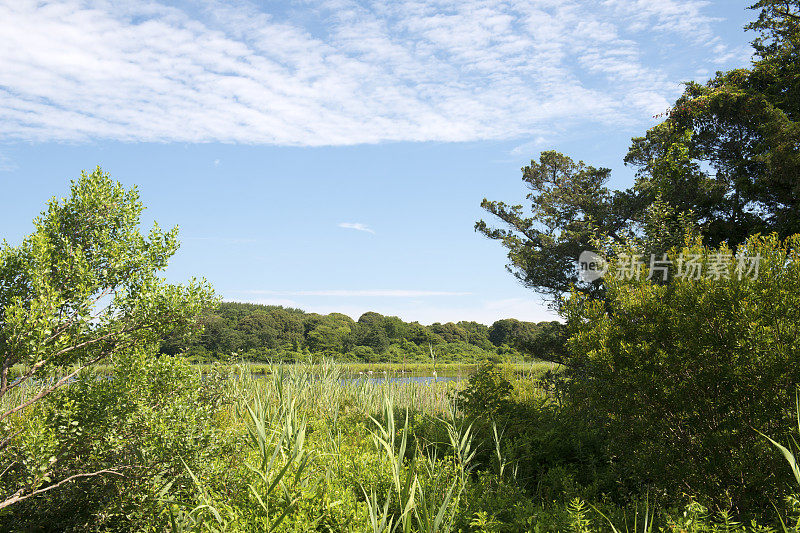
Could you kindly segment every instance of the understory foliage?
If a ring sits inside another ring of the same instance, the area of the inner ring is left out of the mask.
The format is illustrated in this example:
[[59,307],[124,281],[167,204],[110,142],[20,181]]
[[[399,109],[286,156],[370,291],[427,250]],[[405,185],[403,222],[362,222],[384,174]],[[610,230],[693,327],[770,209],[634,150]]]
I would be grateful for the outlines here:
[[[140,230],[140,219],[143,208],[136,187],[126,189],[99,168],[72,181],[68,197],[51,199],[42,214],[34,220],[34,231],[15,246],[3,241],[0,245],[0,453],[0,509],[18,504],[42,491],[50,491],[74,479],[99,476],[97,483],[105,483],[108,477],[121,476],[117,469],[130,466],[131,461],[93,460],[97,450],[82,447],[88,443],[88,421],[66,417],[58,422],[59,412],[72,412],[74,380],[100,361],[152,356],[164,336],[182,337],[196,330],[196,315],[215,300],[207,282],[192,280],[185,285],[170,284],[159,275],[178,248],[177,228],[163,232],[156,223],[145,236]],[[40,413],[29,420],[54,419],[49,427],[26,428],[24,413],[68,385],[71,391],[57,397],[68,403],[61,407],[50,404],[48,414]],[[81,470],[78,458],[93,458],[86,463],[98,468]],[[66,437],[81,437],[73,443]],[[90,423],[110,422],[104,418]]]
[[[546,377],[534,383],[518,379],[488,364],[467,382],[403,383],[345,380],[337,366],[326,366],[322,374],[312,374],[303,366],[275,367],[264,377],[251,376],[244,367],[201,376],[180,358],[133,358],[120,361],[111,376],[83,374],[73,385],[54,394],[16,420],[25,435],[11,450],[20,467],[5,473],[4,481],[36,474],[36,464],[49,461],[50,449],[71,450],[56,458],[63,472],[114,466],[118,474],[75,481],[6,509],[0,517],[0,529],[11,531],[360,531],[580,532],[651,531],[686,532],[764,532],[781,530],[776,508],[789,531],[794,531],[799,506],[791,494],[744,520],[731,511],[721,511],[695,500],[670,501],[656,491],[626,491],[612,479],[619,472],[607,466],[607,443],[564,410]],[[774,474],[781,479],[789,471],[776,449],[762,436],[765,447],[776,459]]]
[[97,476],[78,478],[9,507],[0,517],[0,530],[41,531],[128,530],[138,524],[145,524],[161,511],[159,496],[168,484],[185,482],[188,477],[186,466],[223,464],[232,444],[218,417],[225,397],[221,381],[210,375],[203,377],[182,360],[170,357],[153,358],[151,353],[136,351],[115,359],[112,372],[100,374],[86,369],[68,386],[50,395],[21,416],[11,419],[6,428],[18,436],[3,453],[4,471],[1,481],[4,492],[22,486],[46,487],[62,479],[91,472],[104,472]]
[[[653,489],[675,501],[685,494],[719,510],[742,511],[763,508],[781,499],[790,480],[781,460],[760,433],[783,439],[791,426],[789,414],[800,374],[800,235],[782,241],[774,235],[750,237],[734,255],[728,248],[707,248],[694,241],[668,255],[678,260],[691,257],[703,272],[698,280],[692,276],[674,277],[664,284],[657,273],[651,281],[646,267],[638,279],[608,275],[606,300],[597,302],[574,293],[568,306],[571,334],[568,365],[570,406],[603,434],[618,477]],[[759,272],[745,272],[740,268],[745,257],[760,257]],[[612,261],[610,272],[620,272]]]

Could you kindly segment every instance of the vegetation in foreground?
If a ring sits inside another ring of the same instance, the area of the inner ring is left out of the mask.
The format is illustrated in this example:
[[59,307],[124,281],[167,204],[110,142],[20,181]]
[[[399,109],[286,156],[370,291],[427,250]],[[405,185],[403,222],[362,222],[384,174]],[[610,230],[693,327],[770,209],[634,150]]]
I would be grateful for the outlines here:
[[[800,380],[798,333],[800,305],[800,237],[751,236],[737,252],[690,240],[671,256],[693,256],[697,265],[735,272],[743,253],[760,256],[760,276],[679,277],[666,284],[649,275],[608,278],[603,301],[573,293],[565,308],[570,334],[560,372],[507,374],[492,364],[481,367],[467,382],[403,383],[369,380],[342,380],[342,367],[273,367],[256,376],[245,367],[233,373],[220,364],[194,368],[183,358],[158,354],[162,339],[174,332],[192,333],[194,316],[214,298],[203,283],[171,287],[156,275],[176,248],[172,237],[153,229],[149,242],[137,232],[139,201],[98,171],[74,184],[72,199],[52,202],[33,234],[18,247],[4,246],[0,253],[3,367],[0,394],[0,529],[15,531],[164,531],[604,531],[641,526],[668,531],[772,531],[798,519],[797,484],[767,435],[786,444],[793,433],[792,392]],[[72,224],[110,206],[102,225]],[[106,307],[94,304],[108,293]],[[12,363],[23,370],[11,376]]]
[[[261,375],[214,366],[197,369],[180,357],[158,356],[166,342],[180,347],[214,297],[204,281],[172,286],[157,276],[177,248],[176,231],[139,234],[139,198],[98,170],[74,183],[70,199],[52,201],[21,246],[0,246],[0,529],[12,531],[528,531],[759,532],[800,530],[800,473],[795,458],[800,406],[796,393],[800,378],[800,255],[797,138],[799,1],[759,0],[754,68],[722,73],[703,87],[692,83],[666,120],[635,142],[627,159],[641,168],[634,189],[611,193],[603,185],[608,174],[548,151],[524,170],[534,216],[524,217],[520,207],[484,202],[510,229],[492,229],[482,222],[476,228],[507,246],[512,270],[529,287],[556,295],[571,289],[571,297],[557,300],[568,321],[569,341],[557,354],[562,372],[523,377],[507,375],[489,363],[464,383],[399,383],[341,379],[341,368],[274,367]],[[589,246],[607,253],[613,269],[625,257],[654,253],[691,258],[706,276],[654,277],[653,263],[638,276],[614,276],[588,283],[578,283],[573,259]],[[759,257],[759,276],[735,275],[745,257]],[[356,331],[388,336],[387,320]]]
[[[131,358],[116,365],[111,380],[84,371],[75,383],[12,422],[12,429],[25,431],[4,456],[6,470],[4,491],[56,464],[54,475],[106,470],[104,475],[73,481],[17,504],[0,515],[0,529],[11,531],[377,531],[574,532],[628,531],[710,532],[779,531],[783,520],[788,531],[797,531],[798,506],[794,491],[784,491],[775,506],[750,515],[746,526],[729,510],[715,509],[708,499],[672,500],[655,487],[639,492],[621,490],[617,471],[606,464],[602,435],[582,426],[559,404],[558,393],[544,382],[514,379],[488,363],[467,382],[399,383],[342,380],[341,368],[329,364],[320,375],[300,366],[277,366],[265,377],[252,376],[244,367],[208,379],[179,358]],[[778,451],[762,438],[766,447],[778,458]],[[790,472],[783,463],[777,477]]]

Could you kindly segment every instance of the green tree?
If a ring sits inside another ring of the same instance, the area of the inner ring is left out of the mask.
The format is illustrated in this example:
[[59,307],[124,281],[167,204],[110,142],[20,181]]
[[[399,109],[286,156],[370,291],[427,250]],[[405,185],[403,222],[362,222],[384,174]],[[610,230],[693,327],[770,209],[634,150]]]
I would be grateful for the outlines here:
[[350,327],[333,324],[322,323],[307,335],[307,344],[312,352],[320,352],[331,351],[340,353],[344,351],[349,336],[351,332]]
[[489,328],[488,333],[489,340],[496,346],[506,345],[518,348],[530,342],[539,332],[539,325],[531,322],[525,322],[514,319],[502,319],[494,322]]
[[262,348],[273,348],[277,346],[277,340],[278,334],[274,319],[266,312],[262,310],[258,310],[241,318],[236,325],[236,329],[241,332],[243,339],[242,341],[243,349]]
[[406,338],[419,346],[423,346],[427,347],[430,344],[436,345],[444,342],[442,338],[433,332],[427,327],[416,322],[408,323]]
[[784,111],[789,119],[796,122],[800,119],[800,0],[760,0],[750,8],[760,10],[757,20],[748,25],[746,29],[755,31],[757,35],[752,44],[758,59],[754,72],[753,81],[758,83],[764,93],[774,105]]
[[[745,28],[758,32],[753,44],[757,59],[751,67],[719,73],[705,84],[691,82],[669,112],[665,121],[649,131],[644,137],[634,139],[626,161],[638,167],[637,191],[648,202],[660,195],[678,212],[695,215],[706,244],[715,245],[725,241],[734,247],[754,233],[776,231],[782,238],[800,231],[800,157],[798,153],[800,92],[800,3],[796,0],[762,0],[751,7],[760,10],[758,19]],[[676,158],[676,147],[680,147],[680,156]]]
[[461,321],[456,324],[467,334],[467,341],[471,344],[487,350],[490,350],[494,347],[488,338],[489,332],[489,327],[474,321]]
[[518,342],[517,347],[520,351],[538,359],[560,363],[565,361],[567,334],[567,329],[564,323],[556,321],[542,322],[538,324],[535,330]]
[[[187,334],[197,328],[196,315],[214,300],[207,282],[191,280],[186,286],[169,284],[157,275],[166,268],[168,259],[178,250],[177,228],[164,232],[155,224],[146,237],[139,232],[140,215],[143,209],[136,187],[128,190],[98,169],[72,182],[69,198],[50,200],[46,210],[34,220],[34,232],[15,247],[4,241],[0,250],[0,354],[2,358],[0,377],[0,398],[3,402],[0,449],[10,446],[16,436],[7,422],[12,416],[72,382],[81,370],[104,359],[147,348],[156,353],[160,340],[171,334]],[[34,481],[1,495],[0,508],[19,502],[67,480],[56,480],[46,468]],[[41,384],[34,395],[16,395],[21,401],[8,403],[9,393],[34,383]],[[21,375],[13,378],[9,373],[13,365],[22,365]],[[60,372],[60,377],[49,379],[55,372]],[[85,472],[80,476],[96,474]]]
[[384,315],[374,312],[367,312],[360,317],[356,325],[355,334],[355,344],[359,346],[366,346],[372,348],[375,352],[380,353],[384,352],[389,346],[389,338],[386,331]]
[[584,283],[578,277],[576,261],[582,251],[594,248],[594,239],[602,235],[622,236],[631,218],[627,216],[628,198],[625,194],[614,194],[605,186],[610,174],[610,169],[588,166],[581,161],[577,163],[567,156],[553,151],[541,152],[539,161],[532,160],[530,165],[522,168],[522,179],[531,192],[525,197],[530,205],[530,212],[526,212],[522,205],[508,205],[503,202],[483,200],[481,206],[504,223],[506,228],[492,228],[483,220],[476,223],[475,229],[489,238],[499,240],[508,251],[508,268],[525,286],[557,298],[574,286],[591,293],[599,292],[601,286],[600,282]]
[[208,350],[219,356],[228,357],[239,350],[243,347],[243,341],[242,334],[231,326],[232,326],[226,319],[214,313],[210,313],[201,317],[200,321],[203,327],[201,340]]
[[467,332],[459,326],[451,322],[449,322],[442,324],[437,322],[430,325],[429,330],[442,338],[446,343],[465,342],[468,340],[469,336]]
[[639,254],[660,254],[682,243],[687,235],[700,235],[708,246],[717,246],[724,241],[734,248],[754,234],[776,232],[782,238],[800,232],[800,122],[800,3],[796,0],[761,0],[751,7],[760,10],[758,19],[746,28],[758,32],[753,44],[757,59],[751,67],[719,73],[705,84],[691,82],[660,124],[633,140],[624,162],[637,168],[636,185],[625,191],[610,191],[604,186],[609,176],[609,169],[597,169],[555,152],[543,152],[538,160],[523,168],[523,180],[531,191],[527,198],[531,210],[484,199],[482,206],[505,225],[494,229],[481,219],[475,229],[500,243],[508,250],[508,269],[526,286],[553,298],[554,302],[574,287],[581,292],[602,298],[604,285],[598,280],[587,284],[579,279],[576,263],[582,250],[598,249],[612,255],[615,246],[634,241]]
[[399,317],[393,316],[384,317],[383,325],[384,323],[384,328],[389,339],[394,341],[405,338],[406,334],[406,324]]
[[275,324],[279,339],[282,347],[296,351],[300,350],[304,343],[304,338],[305,328],[302,313],[293,312],[291,310],[280,308],[271,308],[268,312]]

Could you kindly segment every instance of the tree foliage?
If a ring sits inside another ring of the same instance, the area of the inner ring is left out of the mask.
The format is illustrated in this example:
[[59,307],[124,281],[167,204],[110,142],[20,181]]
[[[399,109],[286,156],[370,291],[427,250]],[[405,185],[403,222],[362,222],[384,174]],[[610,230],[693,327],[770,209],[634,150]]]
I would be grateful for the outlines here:
[[489,326],[472,321],[434,323],[428,326],[373,312],[365,313],[356,321],[340,313],[324,315],[284,307],[231,302],[225,302],[201,315],[200,321],[205,327],[202,335],[188,340],[170,336],[161,343],[161,352],[169,354],[185,353],[192,357],[205,360],[223,359],[233,356],[255,361],[290,361],[309,356],[322,356],[366,362],[397,362],[430,361],[430,346],[434,347],[444,362],[474,362],[498,357],[498,351],[509,351],[521,356],[551,360],[558,349],[555,338],[551,333],[561,324],[524,322],[513,319],[502,319]]
[[[782,242],[774,236],[750,238],[740,247],[740,255],[761,256],[758,277],[736,274],[738,260],[728,248],[712,249],[697,243],[673,251],[674,256],[697,256],[704,273],[700,279],[681,277],[666,285],[647,279],[646,271],[639,280],[610,277],[606,299],[602,302],[574,293],[568,305],[570,337],[567,361],[572,409],[608,434],[609,457],[616,457],[619,477],[655,487],[677,500],[682,494],[703,498],[725,510],[730,505],[746,507],[767,505],[767,497],[778,498],[781,485],[775,479],[787,479],[778,457],[756,430],[768,435],[783,435],[792,425],[785,408],[792,404],[800,377],[800,235]],[[705,275],[710,265],[723,259],[730,277]]]
[[483,199],[482,206],[503,224],[495,229],[481,219],[475,229],[500,243],[508,250],[508,269],[527,286],[552,298],[556,302],[573,287],[593,296],[602,296],[602,282],[585,283],[579,279],[576,262],[581,251],[597,249],[612,254],[615,245],[636,241],[640,254],[661,253],[682,243],[686,234],[701,236],[706,245],[717,246],[724,242],[735,248],[753,234],[776,232],[783,238],[800,231],[800,106],[800,3],[796,0],[762,0],[751,7],[760,11],[758,19],[746,27],[758,33],[752,43],[757,57],[752,66],[719,73],[706,83],[687,82],[684,93],[665,114],[663,121],[632,141],[624,162],[638,169],[635,186],[623,191],[611,191],[604,187],[610,173],[551,151],[541,153],[540,158],[522,169],[522,179],[531,191],[526,198],[531,209]]
[[[606,186],[610,170],[586,165],[554,151],[542,152],[538,161],[532,160],[530,165],[522,168],[522,179],[531,192],[526,197],[531,207],[531,213],[526,213],[522,205],[508,205],[503,202],[483,200],[481,206],[504,222],[508,229],[492,228],[484,221],[476,222],[476,230],[493,239],[499,240],[508,250],[509,263],[507,267],[525,286],[552,296],[559,295],[576,285],[581,285],[574,263],[581,251],[589,249],[599,226],[611,233],[621,230],[620,222],[625,220],[618,212],[613,195]],[[598,286],[585,285],[585,290],[592,290]]]
[[[0,379],[0,421],[5,421],[73,380],[82,369],[105,358],[115,358],[131,352],[156,347],[164,336],[189,334],[195,327],[197,314],[214,301],[206,281],[192,281],[186,285],[168,284],[158,276],[178,247],[177,230],[163,231],[155,224],[146,237],[138,231],[142,208],[136,188],[128,190],[99,169],[72,182],[69,198],[52,199],[43,213],[34,220],[34,232],[15,247],[4,241],[0,250],[0,353],[2,360]],[[4,506],[29,496],[40,488],[35,484],[21,487],[2,495]],[[3,425],[0,450],[9,445],[16,435]],[[33,383],[41,384],[35,394],[9,394]],[[9,372],[15,364],[22,368],[18,376]],[[57,379],[49,379],[55,370],[60,373]]]

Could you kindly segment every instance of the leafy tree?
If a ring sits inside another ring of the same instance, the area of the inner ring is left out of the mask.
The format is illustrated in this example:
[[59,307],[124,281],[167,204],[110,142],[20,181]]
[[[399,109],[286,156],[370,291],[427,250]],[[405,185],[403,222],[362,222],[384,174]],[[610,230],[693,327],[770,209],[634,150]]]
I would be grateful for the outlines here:
[[268,313],[276,324],[276,329],[282,342],[282,346],[297,351],[303,346],[305,329],[302,316],[297,313],[287,312],[280,308],[271,308]]
[[521,323],[515,319],[502,319],[493,323],[489,330],[489,339],[495,346],[499,346],[503,344],[512,344],[515,336],[519,334],[521,326]]
[[258,310],[241,318],[238,322],[236,329],[240,331],[243,337],[242,342],[243,346],[248,348],[259,347],[273,348],[277,346],[277,342],[278,334],[275,321],[273,317],[264,311]]
[[567,327],[563,323],[556,321],[538,323],[535,331],[531,334],[518,341],[517,346],[519,350],[538,359],[559,363],[563,363],[566,358]]
[[441,337],[433,332],[428,328],[416,322],[413,322],[408,325],[406,338],[419,346],[426,346],[430,344],[435,345],[443,343],[444,341]]
[[443,324],[436,322],[429,327],[430,331],[442,338],[446,343],[459,342],[466,342],[469,336],[467,332],[459,326],[451,322]]
[[758,33],[752,44],[758,59],[754,73],[753,80],[774,105],[784,111],[790,120],[797,122],[800,115],[800,2],[796,0],[760,0],[750,8],[760,10],[758,19],[745,27]]
[[406,324],[399,317],[393,316],[383,318],[383,323],[387,336],[391,340],[397,340],[405,338],[406,334]]
[[466,333],[467,337],[467,342],[486,350],[490,350],[494,347],[488,338],[489,334],[489,327],[474,321],[459,321],[456,325]]
[[306,342],[312,352],[324,352],[326,351],[343,352],[347,341],[346,340],[351,332],[350,328],[346,326],[338,326],[331,324],[322,323],[308,334]]
[[475,229],[491,239],[499,240],[508,251],[508,270],[526,286],[540,292],[558,297],[575,285],[587,291],[597,291],[600,283],[584,284],[579,279],[575,263],[582,250],[593,249],[592,240],[600,234],[617,236],[626,228],[625,196],[612,194],[606,186],[610,173],[609,169],[592,167],[553,151],[541,152],[539,161],[532,160],[530,165],[522,168],[522,179],[531,192],[526,197],[530,205],[530,214],[526,213],[522,205],[508,205],[503,202],[483,200],[481,206],[503,222],[507,228],[492,228],[483,220],[476,223]]
[[209,350],[224,357],[227,357],[243,348],[243,340],[240,332],[232,328],[228,328],[225,319],[215,314],[209,314],[201,318],[201,323],[203,327],[202,338]]
[[751,7],[760,10],[758,19],[746,28],[758,32],[753,44],[757,59],[751,67],[719,73],[705,84],[690,82],[663,122],[633,140],[624,162],[637,168],[636,185],[625,191],[610,191],[604,186],[609,176],[609,169],[597,169],[555,152],[543,152],[538,160],[523,168],[523,180],[531,191],[527,198],[531,210],[484,199],[482,206],[505,226],[494,229],[481,219],[475,229],[502,244],[508,251],[508,269],[526,286],[553,298],[555,303],[573,287],[583,293],[603,297],[603,283],[599,280],[589,283],[579,280],[576,263],[581,251],[595,249],[612,254],[616,246],[635,241],[637,250],[644,255],[659,254],[682,243],[686,235],[700,235],[708,246],[717,246],[724,242],[735,248],[753,234],[776,232],[783,238],[800,231],[800,152],[797,148],[800,137],[800,22],[799,0],[761,0]]
[[529,345],[531,340],[539,334],[540,328],[538,324],[530,322],[525,322],[514,319],[502,319],[493,323],[488,330],[488,339],[496,346],[507,345],[516,348],[520,348]]
[[757,58],[751,68],[719,73],[705,84],[693,82],[686,84],[686,90],[667,114],[667,119],[642,137],[634,139],[625,161],[639,168],[635,190],[643,202],[649,203],[661,199],[673,208],[674,213],[694,217],[707,245],[715,246],[725,242],[734,247],[754,233],[776,231],[782,238],[800,231],[800,156],[797,150],[800,127],[798,121],[800,42],[800,4],[796,1],[763,0],[751,7],[760,10],[759,19],[746,27],[759,33],[753,43]]
[[359,346],[364,346],[372,348],[375,352],[380,353],[384,352],[389,346],[389,340],[384,323],[384,317],[378,313],[372,312],[367,312],[360,317],[356,325],[355,334],[355,344]]
[[[0,250],[0,352],[2,359],[0,378],[0,400],[6,400],[0,415],[1,426],[0,450],[12,444],[16,435],[7,424],[11,417],[73,381],[82,369],[109,357],[114,358],[136,350],[154,347],[168,334],[190,332],[196,325],[195,316],[212,302],[212,293],[205,281],[192,281],[186,286],[167,284],[158,274],[178,248],[177,228],[164,232],[155,224],[146,237],[138,231],[142,207],[136,187],[127,191],[98,168],[72,183],[69,198],[50,200],[46,210],[34,220],[35,231],[15,247],[4,241]],[[1,495],[0,508],[14,504],[66,481],[53,478],[53,469],[46,468],[38,478]],[[43,384],[34,395],[14,395],[21,400],[8,404],[9,393],[33,383]],[[12,377],[9,372],[13,365],[22,365],[20,377]],[[99,472],[80,472],[80,476],[99,475]],[[49,379],[58,370],[60,377]]]
[[[166,356],[154,358],[151,346],[115,355],[113,367],[101,373],[84,371],[68,386],[38,402],[20,418],[12,421],[12,427],[25,428],[2,454],[4,474],[0,479],[0,493],[8,495],[27,483],[40,493],[14,504],[10,513],[0,514],[0,531],[129,531],[139,529],[163,511],[163,502],[158,501],[166,481],[174,480],[175,485],[190,486],[191,480],[184,464],[196,472],[232,452],[218,425],[219,417],[214,416],[225,397],[223,390],[225,380],[209,375],[203,376],[182,359]],[[86,476],[86,474],[105,470],[105,475]]]

